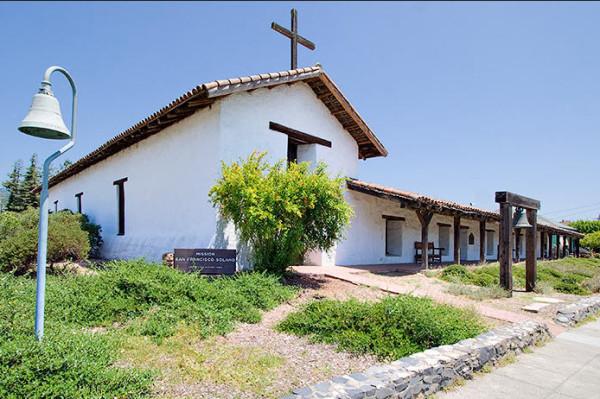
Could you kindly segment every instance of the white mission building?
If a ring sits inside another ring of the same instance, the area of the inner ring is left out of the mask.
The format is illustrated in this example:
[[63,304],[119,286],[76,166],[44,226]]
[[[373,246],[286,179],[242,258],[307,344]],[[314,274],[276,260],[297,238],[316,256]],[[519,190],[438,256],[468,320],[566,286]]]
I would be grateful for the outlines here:
[[[253,151],[266,151],[268,161],[284,159],[327,163],[331,173],[351,177],[356,176],[359,160],[387,155],[387,150],[321,67],[314,67],[210,82],[196,87],[157,112],[116,136],[51,179],[49,195],[53,210],[67,209],[86,213],[92,221],[102,226],[104,243],[102,253],[105,258],[125,258],[144,257],[150,260],[160,260],[163,254],[177,248],[221,248],[240,249],[233,226],[224,224],[208,200],[208,191],[220,175],[221,161],[230,162],[245,158]],[[355,265],[421,263],[419,244],[425,234],[434,249],[430,250],[430,261],[454,262],[496,260],[500,215],[496,213],[349,178],[345,197],[356,213],[342,241],[329,253],[313,253],[305,260],[309,265]],[[559,257],[578,250],[578,233],[568,227],[540,218],[538,222],[537,252],[539,257]],[[248,267],[246,259],[240,255],[238,268]],[[518,253],[524,258],[524,243]]]

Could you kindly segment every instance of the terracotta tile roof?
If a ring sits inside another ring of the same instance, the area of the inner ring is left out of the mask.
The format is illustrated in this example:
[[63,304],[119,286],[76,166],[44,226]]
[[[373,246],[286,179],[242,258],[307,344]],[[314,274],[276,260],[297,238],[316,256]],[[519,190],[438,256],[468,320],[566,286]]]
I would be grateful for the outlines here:
[[[470,218],[479,219],[484,218],[490,220],[497,221],[501,220],[500,214],[497,212],[445,200],[436,199],[428,196],[384,186],[379,184],[365,182],[355,179],[347,179],[347,187],[351,190],[356,191],[375,196],[399,201],[413,208],[422,207],[429,208],[441,214],[458,215]],[[556,223],[538,214],[538,226],[543,229],[550,232],[564,234],[577,237],[582,237],[583,235],[570,227],[559,223]]]
[[136,143],[191,115],[198,110],[209,106],[220,98],[234,93],[298,82],[303,82],[309,85],[315,94],[353,137],[357,142],[359,149],[358,157],[365,159],[367,158],[387,155],[387,150],[370,129],[358,113],[320,66],[313,66],[299,69],[241,77],[223,80],[217,80],[199,85],[179,97],[164,107],[117,135],[52,178],[49,183],[50,187],[62,181]]
[[398,199],[403,202],[412,207],[425,207],[430,208],[440,213],[454,214],[478,218],[485,217],[497,220],[501,219],[499,213],[471,206],[459,204],[451,201],[441,200],[427,196],[381,185],[362,181],[355,179],[347,179],[347,187],[352,190],[378,196]]

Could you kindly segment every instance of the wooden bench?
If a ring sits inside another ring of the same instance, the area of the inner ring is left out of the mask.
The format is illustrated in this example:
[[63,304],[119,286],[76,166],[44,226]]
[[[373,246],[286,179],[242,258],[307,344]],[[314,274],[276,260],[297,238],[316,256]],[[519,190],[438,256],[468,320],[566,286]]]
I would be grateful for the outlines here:
[[[431,263],[442,263],[442,253],[444,250],[444,248],[438,248],[434,247],[434,243],[429,241],[428,246],[428,258]],[[422,242],[414,242],[415,252],[415,263],[420,264],[422,261]]]

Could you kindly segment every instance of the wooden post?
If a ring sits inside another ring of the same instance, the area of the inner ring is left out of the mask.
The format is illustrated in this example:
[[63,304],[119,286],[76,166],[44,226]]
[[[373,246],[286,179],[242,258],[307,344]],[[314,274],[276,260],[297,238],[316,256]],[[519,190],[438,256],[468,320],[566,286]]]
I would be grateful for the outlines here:
[[520,260],[521,240],[521,230],[519,229],[514,229],[515,241],[515,254],[514,259],[517,264]]
[[513,285],[512,282],[512,211],[513,206],[508,203],[500,203],[500,212],[501,218],[499,236],[499,252],[500,274],[500,285],[509,292],[512,292]]
[[563,235],[562,255],[561,257],[564,258],[566,257],[567,245],[567,236]]
[[480,263],[485,263],[486,260],[485,255],[486,233],[485,228],[486,224],[485,220],[480,220],[479,233],[480,237],[479,242],[480,245],[479,250],[479,257]]
[[428,227],[432,218],[433,214],[432,212],[425,210],[417,210],[416,213],[419,220],[421,224],[421,252],[422,250],[421,264],[424,269],[428,269],[429,264],[428,253],[428,245],[429,241],[428,236]]
[[454,261],[457,265],[461,263],[460,254],[460,216],[455,215],[454,218],[454,228],[453,232],[454,238],[453,246],[454,252]]
[[581,239],[577,238],[575,240],[575,256],[579,258],[580,256],[580,240]]
[[526,229],[526,291],[530,292],[534,291],[536,284],[536,247],[537,241],[536,237],[537,227],[537,210],[531,209],[527,209],[526,212],[528,222],[532,227]]

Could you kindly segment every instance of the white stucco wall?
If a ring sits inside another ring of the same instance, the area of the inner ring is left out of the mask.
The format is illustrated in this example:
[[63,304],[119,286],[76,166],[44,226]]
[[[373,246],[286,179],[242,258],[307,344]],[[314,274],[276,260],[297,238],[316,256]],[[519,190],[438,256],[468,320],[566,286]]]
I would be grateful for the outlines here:
[[[204,109],[152,136],[88,168],[74,176],[50,188],[50,202],[58,200],[58,208],[76,210],[75,193],[83,192],[82,203],[83,212],[89,215],[92,221],[101,225],[104,242],[102,256],[108,258],[128,258],[141,256],[157,261],[163,253],[176,247],[203,247],[218,244],[219,238],[216,230],[215,211],[208,202],[207,192],[217,176],[219,164],[215,149],[217,145],[219,108],[217,104],[211,109]],[[125,235],[117,236],[118,222],[116,186],[112,182],[125,177],[129,178],[125,185]]]
[[[414,243],[421,241],[421,226],[416,214],[413,210],[402,208],[399,203],[353,191],[347,191],[347,200],[353,208],[355,215],[346,233],[346,239],[337,246],[336,257],[336,265],[361,265],[380,264],[413,263],[415,254]],[[385,252],[385,220],[382,215],[395,216],[405,218],[402,233],[402,256],[387,256]],[[435,214],[430,222],[429,233],[429,239],[437,247],[441,246],[439,239],[439,224],[450,225],[448,253],[442,258],[442,262],[452,262],[454,256],[453,217]],[[467,240],[469,234],[473,232],[475,240],[473,245],[467,245],[467,261],[479,261],[479,221],[462,218],[460,226],[469,227],[465,229]],[[486,229],[495,230],[494,239],[494,254],[485,257],[489,259],[497,258],[498,223],[486,223]]]
[[220,120],[221,142],[221,159],[227,162],[236,161],[247,156],[253,151],[265,151],[270,162],[287,159],[287,135],[269,129],[269,121],[275,122],[332,142],[331,148],[319,145],[300,146],[298,151],[299,161],[324,161],[329,167],[329,171],[332,175],[355,176],[358,164],[358,147],[356,142],[316,96],[310,87],[302,82],[292,85],[283,85],[268,89],[261,89],[229,96],[221,100],[221,116]]

